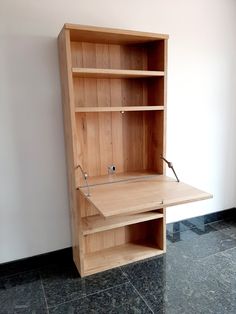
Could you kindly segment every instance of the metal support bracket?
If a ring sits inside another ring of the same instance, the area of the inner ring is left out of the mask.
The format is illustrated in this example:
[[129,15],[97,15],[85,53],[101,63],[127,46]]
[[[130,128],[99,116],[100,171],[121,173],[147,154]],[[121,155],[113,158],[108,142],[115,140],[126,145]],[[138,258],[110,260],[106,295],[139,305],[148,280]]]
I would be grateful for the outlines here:
[[161,155],[160,154],[160,158],[166,162],[169,168],[171,168],[174,174],[177,181],[177,182],[181,182],[180,181],[174,169],[172,162],[170,162]]
[[88,198],[90,195],[91,197],[90,190],[87,179],[88,177],[87,171],[86,173],[82,168],[81,165],[78,165],[74,168],[77,169],[79,168],[80,169],[86,184],[87,190],[87,194]]

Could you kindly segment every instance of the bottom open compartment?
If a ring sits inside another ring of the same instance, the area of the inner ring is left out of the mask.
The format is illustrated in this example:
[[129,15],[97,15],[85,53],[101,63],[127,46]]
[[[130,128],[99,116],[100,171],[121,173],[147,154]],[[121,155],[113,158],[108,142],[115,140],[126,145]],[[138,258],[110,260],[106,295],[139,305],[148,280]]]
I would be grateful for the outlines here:
[[86,276],[94,273],[112,268],[150,257],[165,253],[165,235],[164,218],[156,219],[122,227],[95,233],[84,236],[84,246],[85,250],[84,261],[84,270]]

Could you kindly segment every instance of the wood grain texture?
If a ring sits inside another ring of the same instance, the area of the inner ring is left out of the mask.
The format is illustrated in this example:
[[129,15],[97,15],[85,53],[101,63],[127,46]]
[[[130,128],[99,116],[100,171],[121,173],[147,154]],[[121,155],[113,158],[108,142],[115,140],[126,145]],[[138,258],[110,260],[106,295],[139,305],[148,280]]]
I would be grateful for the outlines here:
[[83,218],[82,221],[83,234],[85,235],[103,231],[112,229],[128,225],[133,224],[140,222],[163,218],[163,213],[161,213],[157,211],[150,211],[152,212],[148,212],[132,215],[119,216],[119,217],[106,218],[106,219],[99,214],[88,217]]
[[80,209],[76,194],[76,182],[74,169],[77,162],[77,149],[76,151],[77,136],[75,124],[74,109],[74,103],[73,84],[71,70],[71,62],[70,39],[70,35],[68,30],[62,30],[58,38],[59,57],[61,81],[62,96],[64,119],[64,125],[65,141],[67,156],[67,170],[69,193],[69,201],[71,217],[72,235],[73,259],[80,273],[83,275],[84,271],[84,260],[83,255],[84,253],[83,242],[81,234],[81,224]]
[[164,110],[164,106],[126,106],[124,107],[77,107],[75,108],[75,112],[120,112],[125,111],[123,112],[130,111],[151,111]]
[[[190,202],[207,199],[212,197],[212,195],[181,182],[176,182],[176,180],[165,176],[166,175],[161,175],[154,178],[139,179],[111,184],[92,186],[90,190],[91,196],[87,198],[97,209],[104,217],[108,217],[122,215],[138,213],[152,210],[164,207],[167,207]],[[85,188],[81,188],[81,192],[85,193]]]
[[[126,181],[138,179],[142,178],[143,179],[148,178],[159,175],[158,173],[154,171],[145,170],[143,171],[134,171],[122,172],[113,174],[109,174],[100,176],[88,177],[88,184],[91,186],[101,184],[109,184],[117,182],[121,182]],[[82,182],[82,184],[78,186],[77,187],[77,188],[81,187],[85,187],[85,182]]]
[[118,78],[116,79],[125,78],[140,78],[147,77],[145,78],[164,76],[164,71],[154,71],[134,70],[122,70],[106,69],[86,68],[72,68],[72,72],[74,77],[87,78]]
[[147,43],[153,41],[164,39],[168,39],[170,37],[166,34],[160,34],[147,32],[143,32],[131,30],[118,29],[89,26],[73,24],[66,23],[63,28],[70,30],[71,37],[71,41],[85,41],[99,43],[125,44],[142,44]]
[[[95,112],[77,113],[75,118],[78,137],[80,140],[77,144],[79,162],[90,177],[104,175],[108,173],[108,166],[114,164],[116,167],[116,173],[150,170],[155,171],[160,174],[162,173],[162,162],[159,155],[163,154],[163,118],[164,118],[162,110],[153,112],[145,111],[126,112],[123,114],[119,112]],[[77,185],[84,184],[79,171],[77,173],[81,177],[77,178]],[[154,124],[157,128],[153,128]]]
[[127,243],[119,246],[113,247],[96,252],[90,253],[85,255],[85,275],[89,275],[109,269],[127,264],[147,258],[163,254],[163,251],[152,245],[148,243],[137,244],[139,243]]

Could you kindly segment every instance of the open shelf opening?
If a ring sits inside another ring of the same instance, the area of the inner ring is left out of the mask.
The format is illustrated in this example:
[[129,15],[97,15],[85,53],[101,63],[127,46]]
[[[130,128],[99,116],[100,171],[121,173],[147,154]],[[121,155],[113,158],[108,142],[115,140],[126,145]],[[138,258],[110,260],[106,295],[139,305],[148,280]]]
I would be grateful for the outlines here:
[[127,44],[123,45],[119,44],[84,42],[71,41],[72,67],[85,68],[117,69],[130,70],[164,71],[164,40],[158,40],[156,41],[148,42],[144,44]]
[[87,254],[114,247],[122,245],[128,243],[140,244],[141,245],[153,247],[158,249],[162,249],[161,244],[160,238],[163,236],[161,232],[157,230],[157,226],[162,226],[163,222],[162,218],[158,219],[152,220],[124,226],[118,228],[114,228],[111,230],[107,230],[91,234],[84,236],[85,248],[85,254]]
[[88,107],[115,107],[148,106],[164,106],[164,77],[149,78],[143,79],[142,78],[118,79],[84,78],[75,77],[73,80],[74,88],[74,95],[75,108]]
[[[77,149],[77,161],[88,174],[88,180],[91,185],[94,177],[104,176],[108,175],[108,168],[111,164],[115,166],[115,174],[119,175],[121,173],[125,174],[130,172],[141,173],[149,172],[157,174],[163,174],[163,163],[160,157],[164,149],[164,143],[162,134],[164,126],[164,111],[156,111],[152,112],[148,111],[140,111],[136,112],[126,112],[123,114],[119,112],[100,112],[76,113],[76,128],[78,140]],[[84,181],[80,171],[76,171],[77,186],[84,185]],[[104,182],[109,181],[112,176],[104,177]],[[155,129],[153,126],[159,126]]]
[[163,246],[163,218],[155,220],[147,221],[118,228],[84,236],[85,258],[84,265],[86,274],[92,273],[103,270],[121,265],[141,259],[141,258],[153,256],[163,253],[165,249]]

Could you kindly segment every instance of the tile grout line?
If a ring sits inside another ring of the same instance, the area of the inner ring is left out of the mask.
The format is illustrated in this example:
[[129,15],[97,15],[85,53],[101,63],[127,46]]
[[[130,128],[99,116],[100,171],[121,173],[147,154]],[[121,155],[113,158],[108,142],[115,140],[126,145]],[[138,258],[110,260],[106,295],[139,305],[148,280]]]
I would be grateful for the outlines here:
[[45,301],[47,313],[49,314],[49,309],[48,305],[45,291],[42,278],[40,271],[38,271],[40,278],[41,286],[42,288]]
[[120,268],[123,274],[127,277],[128,281],[134,289],[139,296],[143,301],[151,312],[154,314],[153,310],[151,308],[146,300],[136,288],[132,283],[129,278],[127,274],[121,269],[123,268]]
[[129,281],[126,281],[122,283],[111,287],[109,288],[103,289],[96,292],[92,293],[73,299],[60,303],[57,304],[52,306],[48,306],[48,309],[55,308],[61,305],[71,302],[78,300],[83,299],[90,296],[101,293],[102,292],[113,289],[114,288],[118,287],[127,283],[129,283]]
[[[194,260],[199,262],[200,261],[204,260],[212,256],[217,255],[221,253],[223,253],[231,250],[236,249],[236,246],[235,246],[231,248],[230,248],[220,251],[217,252],[201,258],[195,259]],[[236,240],[233,238],[232,238],[232,239]]]
[[4,279],[10,277],[17,276],[15,275],[20,275],[26,273],[35,272],[39,272],[40,268],[40,267],[36,268],[35,268],[27,270],[21,271],[11,274],[1,276],[0,274],[0,279]]

